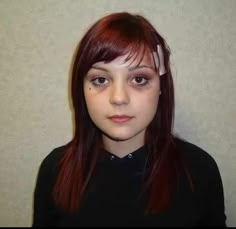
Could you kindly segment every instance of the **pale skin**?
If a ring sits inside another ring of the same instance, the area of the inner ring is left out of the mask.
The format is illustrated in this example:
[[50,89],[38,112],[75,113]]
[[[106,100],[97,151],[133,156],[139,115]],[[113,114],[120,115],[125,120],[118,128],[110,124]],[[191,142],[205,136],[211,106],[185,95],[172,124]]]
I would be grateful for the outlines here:
[[[144,141],[145,132],[148,126],[153,119],[158,107],[158,104],[160,92],[160,82],[159,75],[156,71],[154,62],[151,54],[147,52],[139,65],[139,58],[125,62],[127,55],[119,57],[109,63],[99,62],[94,64],[87,74],[84,80],[84,91],[85,99],[89,114],[92,120],[102,133],[102,137],[105,149],[108,151],[121,158],[143,146],[145,144]],[[115,122],[111,117],[115,115],[125,115],[131,117],[127,121],[121,122]]]

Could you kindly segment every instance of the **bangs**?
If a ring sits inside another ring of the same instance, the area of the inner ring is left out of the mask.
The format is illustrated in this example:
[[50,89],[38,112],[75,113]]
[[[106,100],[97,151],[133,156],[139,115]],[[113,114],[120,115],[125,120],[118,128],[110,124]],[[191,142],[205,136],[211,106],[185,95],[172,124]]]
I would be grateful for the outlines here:
[[94,57],[91,59],[93,60],[91,64],[102,61],[103,62],[108,63],[112,61],[118,57],[126,55],[125,62],[126,62],[132,59],[132,62],[138,59],[139,64],[142,60],[144,55],[148,50],[150,53],[150,48],[142,41],[133,41],[135,40],[130,41],[118,39],[113,39],[115,40],[108,40],[100,42],[95,42],[99,44],[96,44],[94,52],[93,51]]
[[87,49],[86,56],[89,56],[87,64],[90,62],[88,67],[91,68],[92,65],[98,62],[103,62],[108,63],[121,56],[127,55],[125,62],[132,60],[131,64],[132,63],[137,60],[139,66],[140,62],[141,63],[146,52],[152,53],[157,42],[151,35],[144,32],[142,27],[134,23],[120,22],[122,23],[116,22],[117,23],[104,24],[97,27],[96,32],[90,39]]

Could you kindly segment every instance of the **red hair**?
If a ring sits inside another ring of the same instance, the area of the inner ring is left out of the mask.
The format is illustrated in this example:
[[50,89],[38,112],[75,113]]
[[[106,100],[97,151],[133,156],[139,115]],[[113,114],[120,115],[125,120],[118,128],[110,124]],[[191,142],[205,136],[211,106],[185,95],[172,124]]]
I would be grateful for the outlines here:
[[111,14],[97,21],[87,32],[82,39],[77,49],[73,64],[71,88],[74,111],[75,123],[75,131],[74,136],[60,162],[59,173],[53,191],[54,198],[57,204],[66,209],[72,212],[78,211],[81,205],[88,183],[95,168],[98,155],[102,147],[101,134],[99,130],[93,123],[90,118],[86,107],[83,89],[83,82],[86,74],[94,63],[101,61],[109,62],[120,56],[125,54],[129,54],[128,58],[136,57],[140,51],[144,53],[147,49],[152,52],[157,50],[157,44],[162,48],[164,56],[164,64],[166,71],[165,75],[160,77],[160,84],[162,93],[160,97],[157,112],[153,120],[147,128],[145,136],[145,143],[148,148],[148,163],[143,184],[143,191],[149,193],[149,199],[145,213],[156,213],[167,207],[176,183],[178,179],[178,172],[181,161],[179,154],[175,146],[172,132],[174,113],[174,90],[172,76],[169,61],[170,51],[165,41],[149,22],[143,17],[139,15],[133,15],[125,12]]

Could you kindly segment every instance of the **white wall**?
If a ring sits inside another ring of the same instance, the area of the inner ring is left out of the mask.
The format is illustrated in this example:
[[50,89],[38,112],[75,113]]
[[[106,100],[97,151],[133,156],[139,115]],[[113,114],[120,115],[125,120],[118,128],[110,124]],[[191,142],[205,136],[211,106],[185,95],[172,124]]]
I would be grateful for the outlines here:
[[69,104],[68,80],[72,55],[77,44],[82,35],[93,22],[105,14],[117,11],[127,11],[141,13],[149,19],[166,39],[172,49],[172,64],[176,89],[176,117],[175,130],[185,138],[201,147],[213,155],[221,171],[225,192],[226,213],[228,217],[227,224],[236,227],[236,175],[235,170],[236,158],[235,153],[236,127],[235,123],[236,111],[236,95],[235,91],[236,85],[236,1],[232,0],[162,0],[97,0],[63,0],[43,0],[39,1],[21,0],[0,0],[0,9],[0,120],[0,226],[30,226],[32,222],[32,199],[36,176],[40,162],[52,149],[69,141],[72,136],[72,116]]

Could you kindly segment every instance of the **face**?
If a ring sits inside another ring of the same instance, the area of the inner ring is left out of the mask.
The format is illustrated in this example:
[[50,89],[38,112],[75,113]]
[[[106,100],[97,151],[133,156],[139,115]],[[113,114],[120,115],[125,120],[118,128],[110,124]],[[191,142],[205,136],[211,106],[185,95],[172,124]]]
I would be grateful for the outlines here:
[[94,64],[88,72],[84,80],[84,91],[85,99],[89,114],[95,125],[102,131],[103,139],[108,139],[111,141],[127,141],[134,140],[144,144],[145,131],[147,127],[153,119],[157,110],[160,91],[160,82],[158,73],[155,70],[153,59],[151,53],[146,53],[140,64],[138,66],[139,58],[125,62],[126,56],[122,56],[109,63],[99,62]]

